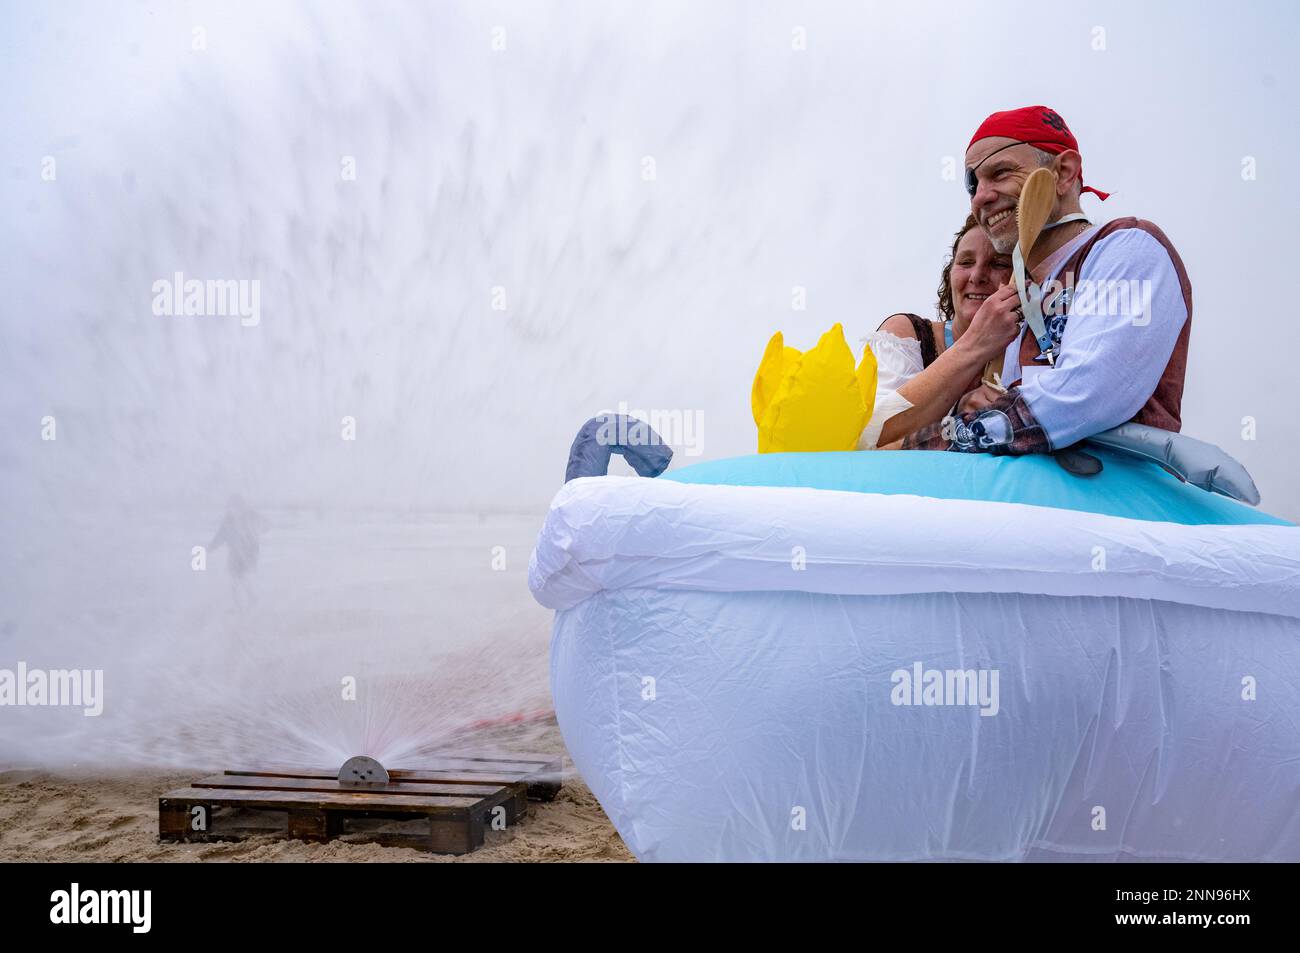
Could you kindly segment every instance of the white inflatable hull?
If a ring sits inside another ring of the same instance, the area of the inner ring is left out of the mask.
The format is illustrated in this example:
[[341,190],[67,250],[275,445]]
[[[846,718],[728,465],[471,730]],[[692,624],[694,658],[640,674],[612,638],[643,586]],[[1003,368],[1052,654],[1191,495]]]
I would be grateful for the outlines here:
[[[729,594],[624,590],[600,593],[557,615],[552,648],[552,685],[559,722],[570,754],[631,851],[642,861],[931,861],[1300,860],[1300,731],[1300,625],[1293,619],[1132,599],[979,594],[845,596],[784,592]],[[984,716],[977,705],[894,705],[892,673],[918,662],[926,669],[998,669],[998,711]],[[1255,701],[1242,699],[1247,675],[1258,681]]]
[[532,560],[529,581],[539,601],[556,609],[551,676],[557,715],[570,755],[634,855],[645,861],[1299,861],[1300,845],[1300,529],[1285,525],[1184,525],[1008,503],[777,487],[692,485],[661,480],[606,478],[572,481],[556,498]]

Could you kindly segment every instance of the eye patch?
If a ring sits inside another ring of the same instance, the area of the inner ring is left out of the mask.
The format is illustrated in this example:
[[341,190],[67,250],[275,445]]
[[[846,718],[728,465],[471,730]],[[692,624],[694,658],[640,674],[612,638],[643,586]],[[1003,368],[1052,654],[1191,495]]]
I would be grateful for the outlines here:
[[1037,146],[1046,145],[1051,145],[1051,143],[1037,142],[1017,142],[1010,143],[993,151],[976,165],[965,170],[965,186],[969,196],[974,197],[977,187],[977,170],[992,157],[1002,151],[1015,145],[1026,144]]

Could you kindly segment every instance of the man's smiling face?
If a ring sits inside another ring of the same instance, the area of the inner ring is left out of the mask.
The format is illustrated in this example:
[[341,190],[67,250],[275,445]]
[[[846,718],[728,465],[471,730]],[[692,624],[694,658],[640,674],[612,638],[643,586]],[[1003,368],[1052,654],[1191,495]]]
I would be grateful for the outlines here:
[[1023,183],[1030,173],[1040,167],[1038,151],[1033,146],[1005,137],[989,137],[978,140],[968,148],[965,158],[968,188],[973,184],[974,190],[971,195],[971,211],[998,254],[1009,254],[1016,244],[1018,231],[1015,210]]

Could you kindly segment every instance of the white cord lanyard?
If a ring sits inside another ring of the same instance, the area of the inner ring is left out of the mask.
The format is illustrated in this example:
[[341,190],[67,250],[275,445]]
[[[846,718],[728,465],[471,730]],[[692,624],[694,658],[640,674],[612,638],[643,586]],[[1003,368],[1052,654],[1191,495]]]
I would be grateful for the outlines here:
[[[1042,308],[1042,287],[1034,281],[1028,281],[1022,250],[1018,240],[1013,252],[1013,276],[1021,304],[1022,314],[1040,349],[1040,356],[1046,357],[1048,364],[1054,367],[1054,357],[1051,338],[1046,328]],[[1044,226],[1044,231],[1075,221],[1087,221],[1086,214],[1076,211]]]

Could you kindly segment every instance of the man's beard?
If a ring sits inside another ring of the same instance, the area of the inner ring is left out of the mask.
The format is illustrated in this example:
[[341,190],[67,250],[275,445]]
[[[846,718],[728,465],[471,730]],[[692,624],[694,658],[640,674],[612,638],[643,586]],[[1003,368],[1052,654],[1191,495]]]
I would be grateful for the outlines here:
[[1017,242],[1017,236],[1013,234],[1003,238],[995,237],[985,230],[986,237],[988,238],[996,253],[1001,254],[1011,254]]

